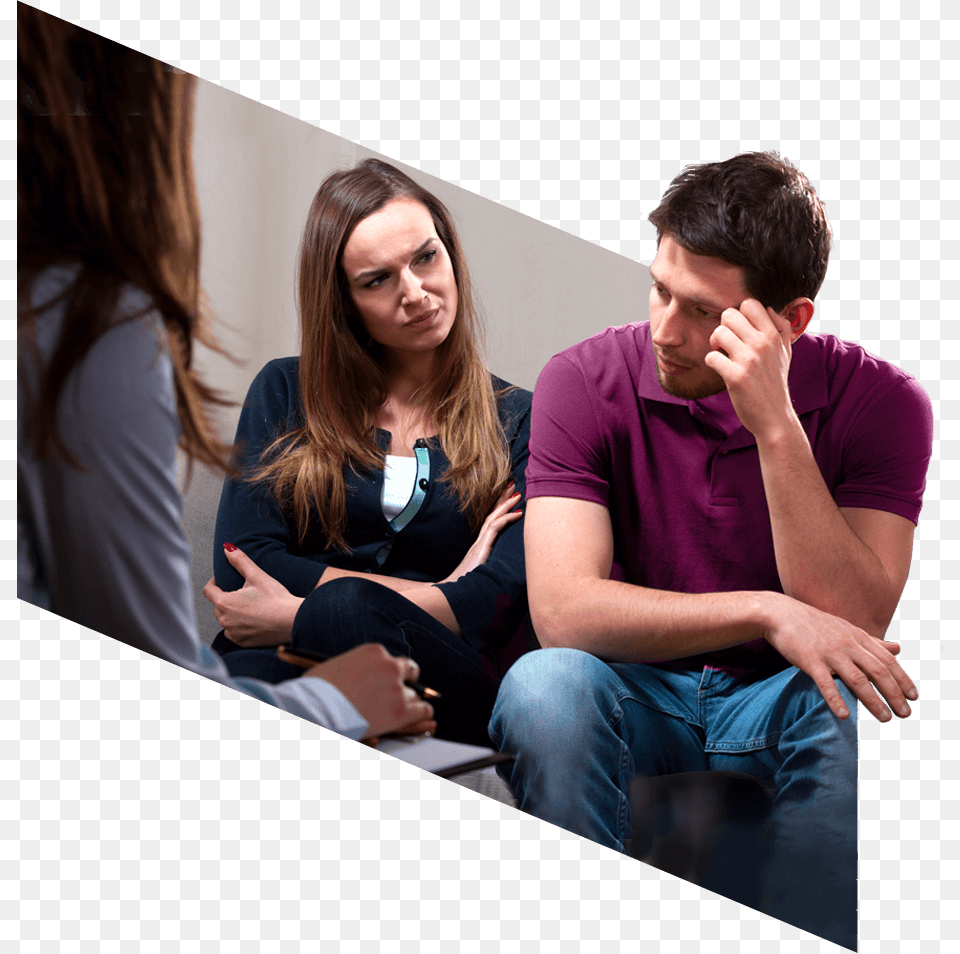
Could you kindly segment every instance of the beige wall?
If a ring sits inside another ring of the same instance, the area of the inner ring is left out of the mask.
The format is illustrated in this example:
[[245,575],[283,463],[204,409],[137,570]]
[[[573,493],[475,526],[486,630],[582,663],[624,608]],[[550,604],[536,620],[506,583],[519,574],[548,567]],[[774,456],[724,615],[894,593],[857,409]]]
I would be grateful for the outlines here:
[[[195,134],[195,164],[203,227],[202,281],[217,319],[217,336],[239,364],[207,352],[197,356],[204,376],[234,402],[241,402],[252,379],[268,360],[298,352],[298,330],[294,302],[295,256],[309,205],[322,179],[332,170],[351,166],[373,152],[201,79],[198,89]],[[608,326],[645,319],[649,274],[645,267],[509,209],[403,165],[403,169],[440,197],[456,217],[481,310],[487,319],[489,369],[509,381],[532,390],[542,365],[556,352]],[[201,636],[210,638],[218,628],[198,590],[211,575],[213,530],[219,491],[219,481],[198,469],[186,496],[185,520],[193,549],[193,569]],[[232,439],[238,407],[221,414],[223,434]]]

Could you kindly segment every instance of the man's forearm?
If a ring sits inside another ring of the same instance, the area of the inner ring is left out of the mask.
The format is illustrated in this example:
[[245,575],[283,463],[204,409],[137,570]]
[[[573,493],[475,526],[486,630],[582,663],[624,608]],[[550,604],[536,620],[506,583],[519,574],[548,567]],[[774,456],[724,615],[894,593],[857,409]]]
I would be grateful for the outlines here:
[[554,592],[553,599],[535,597],[536,589],[531,589],[531,608],[534,627],[542,646],[578,648],[612,662],[652,662],[670,660],[731,647],[762,636],[764,631],[772,626],[777,613],[784,611],[787,599],[781,594],[758,591],[688,594],[656,590],[612,580],[594,579],[584,581],[578,586],[570,580],[562,592]]
[[778,610],[794,602],[781,594],[753,591],[688,594],[654,589],[609,579],[613,553],[613,533],[609,510],[602,505],[571,498],[532,498],[528,503],[525,536],[528,593],[533,624],[542,645],[578,648],[611,661],[634,662],[667,660],[725,648],[760,637],[774,622]]
[[883,698],[900,717],[910,714],[906,698],[916,699],[915,687],[896,662],[897,645],[886,646],[851,622],[779,592],[757,591],[687,594],[655,590],[608,579],[614,550],[610,513],[605,506],[572,498],[532,498],[528,503],[526,532],[527,576],[532,619],[543,646],[577,648],[612,662],[663,661],[728,648],[761,636],[789,662],[812,678],[839,719],[850,716],[834,683],[834,676],[841,678],[877,718],[890,719]]
[[882,637],[895,610],[904,583],[889,572],[875,552],[859,537],[837,506],[827,488],[799,420],[794,418],[777,433],[758,438],[759,456],[772,529],[778,573],[785,593],[807,604],[852,622],[872,635]]

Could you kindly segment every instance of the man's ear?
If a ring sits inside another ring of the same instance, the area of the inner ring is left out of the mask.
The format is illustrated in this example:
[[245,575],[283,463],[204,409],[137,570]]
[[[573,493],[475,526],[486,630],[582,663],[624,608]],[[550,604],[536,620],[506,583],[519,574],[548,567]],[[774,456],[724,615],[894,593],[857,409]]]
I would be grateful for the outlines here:
[[779,312],[780,316],[786,318],[791,324],[791,344],[795,342],[806,329],[814,315],[814,304],[809,298],[797,298],[791,302]]

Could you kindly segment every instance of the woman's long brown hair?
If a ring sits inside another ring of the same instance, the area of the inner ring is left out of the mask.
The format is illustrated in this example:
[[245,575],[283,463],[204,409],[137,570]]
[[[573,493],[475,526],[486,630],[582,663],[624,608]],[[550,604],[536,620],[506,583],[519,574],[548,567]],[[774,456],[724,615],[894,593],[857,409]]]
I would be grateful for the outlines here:
[[510,477],[509,457],[492,384],[484,365],[482,331],[474,306],[465,258],[450,214],[441,201],[394,166],[369,158],[354,168],[332,174],[322,184],[313,200],[300,249],[298,300],[302,338],[300,386],[305,426],[281,437],[267,449],[250,479],[269,481],[281,506],[292,508],[301,542],[317,518],[329,545],[347,550],[345,465],[356,470],[384,466],[385,456],[375,441],[376,416],[389,395],[380,352],[356,319],[342,267],[343,248],[356,225],[394,199],[409,198],[421,203],[430,211],[439,236],[450,257],[460,299],[452,330],[438,350],[435,373],[416,398],[427,419],[434,421],[449,467],[444,477],[477,530]]
[[[200,222],[192,167],[192,125],[195,78],[150,57],[18,2],[18,363],[33,358],[39,371],[36,393],[27,395],[26,423],[35,455],[59,454],[73,466],[80,466],[63,441],[57,426],[57,403],[67,379],[100,336],[116,322],[116,309],[125,286],[132,285],[146,293],[163,323],[171,356],[182,447],[192,459],[233,472],[228,447],[220,441],[208,417],[207,404],[224,403],[191,370],[194,340],[216,348],[201,319],[199,272]],[[35,315],[51,302],[32,303],[36,281],[43,270],[58,264],[77,265],[75,277],[61,296],[66,307],[59,341],[47,365],[39,361],[34,332]]]

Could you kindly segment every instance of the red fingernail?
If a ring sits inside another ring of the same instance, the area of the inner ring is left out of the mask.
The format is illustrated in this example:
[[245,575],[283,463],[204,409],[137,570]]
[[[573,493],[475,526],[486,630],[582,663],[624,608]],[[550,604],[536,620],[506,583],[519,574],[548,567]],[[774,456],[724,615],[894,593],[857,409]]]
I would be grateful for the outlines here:
[[518,510],[513,511],[512,514],[522,514],[523,511],[518,509]]
[[225,551],[230,552],[236,551],[238,548],[229,542],[225,542],[223,546]]
[[514,498],[519,498],[523,495],[519,492],[518,492],[513,495]]

